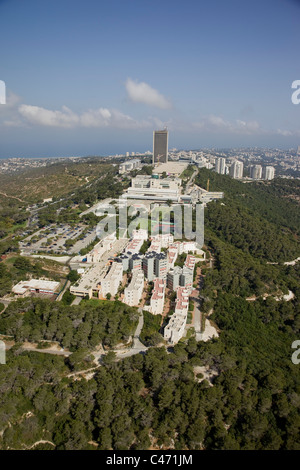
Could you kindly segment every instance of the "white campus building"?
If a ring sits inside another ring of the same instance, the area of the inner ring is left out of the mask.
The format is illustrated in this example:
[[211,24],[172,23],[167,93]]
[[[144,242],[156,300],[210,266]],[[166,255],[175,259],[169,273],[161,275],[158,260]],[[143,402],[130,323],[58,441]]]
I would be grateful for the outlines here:
[[[141,167],[141,160],[137,159],[133,159],[124,162],[119,165],[119,172],[120,174],[124,174],[125,173]],[[125,156],[129,156],[129,152],[128,151],[128,155]]]
[[58,282],[40,279],[30,279],[32,280],[21,281],[12,288],[12,291],[15,295],[24,296],[35,293],[42,294],[52,295],[57,292],[60,285],[60,283]]
[[113,262],[109,271],[106,275],[102,280],[101,283],[101,292],[103,297],[106,297],[107,294],[111,294],[111,296],[115,296],[116,295],[123,276],[123,268],[121,263]]
[[101,285],[102,281],[106,275],[107,271],[107,267],[99,264],[95,264],[90,267],[86,269],[81,277],[70,289],[70,293],[77,296],[83,297],[87,296],[92,299],[93,292],[99,292]]
[[131,186],[123,196],[132,199],[148,199],[153,200],[166,201],[170,200],[173,201],[178,202],[180,197],[181,191],[181,178],[159,178],[158,175],[154,175],[150,176],[146,175],[139,175],[131,179]]
[[144,272],[141,270],[143,269],[139,269],[135,271],[134,270],[130,284],[125,288],[124,295],[124,303],[125,303],[130,306],[137,306],[139,303],[143,293],[144,283]]
[[96,244],[95,246],[90,253],[87,254],[87,263],[99,263],[103,254],[111,250],[116,240],[116,234],[114,233],[109,235]]

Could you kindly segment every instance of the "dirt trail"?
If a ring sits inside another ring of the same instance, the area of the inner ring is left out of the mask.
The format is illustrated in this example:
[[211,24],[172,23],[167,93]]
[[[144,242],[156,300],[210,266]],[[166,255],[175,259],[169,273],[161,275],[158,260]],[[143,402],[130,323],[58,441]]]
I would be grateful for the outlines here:
[[12,198],[17,200],[21,202],[27,202],[15,196],[12,196],[8,195],[5,193],[1,191],[0,190],[0,194],[8,198]]

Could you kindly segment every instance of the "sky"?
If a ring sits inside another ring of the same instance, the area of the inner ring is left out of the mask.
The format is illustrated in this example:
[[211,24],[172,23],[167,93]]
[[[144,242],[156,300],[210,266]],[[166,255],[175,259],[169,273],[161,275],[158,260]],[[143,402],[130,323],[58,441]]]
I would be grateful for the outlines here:
[[[244,147],[248,146],[290,148],[300,145],[300,87],[300,0],[212,0],[208,1],[196,0],[84,0],[0,0],[0,82],[0,154],[0,158],[105,155],[152,150],[153,130],[168,127],[170,148],[184,149]],[[6,104],[2,104],[4,90],[4,82],[6,87]]]

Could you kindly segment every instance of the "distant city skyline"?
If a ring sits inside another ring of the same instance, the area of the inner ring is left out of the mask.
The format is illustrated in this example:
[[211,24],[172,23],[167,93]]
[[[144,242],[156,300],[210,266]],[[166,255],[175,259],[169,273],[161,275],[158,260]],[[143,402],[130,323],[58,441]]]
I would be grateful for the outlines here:
[[0,37],[1,51],[0,80],[6,84],[6,104],[0,104],[0,158],[104,155],[152,150],[153,131],[167,126],[169,131],[169,146],[183,149],[249,147],[296,148],[300,143],[300,106],[292,103],[292,83],[300,78],[300,67],[295,46],[300,43],[300,2],[293,0],[273,0],[242,2],[237,0],[205,2],[190,0],[184,3],[174,0],[130,1],[113,0],[109,2],[66,0],[55,2],[0,0]]

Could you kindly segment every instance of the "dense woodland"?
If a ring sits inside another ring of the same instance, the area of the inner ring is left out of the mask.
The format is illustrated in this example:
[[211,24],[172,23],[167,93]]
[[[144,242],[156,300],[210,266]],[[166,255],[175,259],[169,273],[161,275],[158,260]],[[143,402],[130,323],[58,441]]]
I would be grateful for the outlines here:
[[[299,181],[276,180],[270,183],[244,184],[201,168],[196,182],[203,188],[210,177],[210,189],[224,191],[225,197],[222,201],[210,203],[206,208],[205,243],[212,259],[212,268],[202,268],[203,286],[201,293],[202,310],[218,328],[220,338],[197,343],[194,338],[182,341],[172,348],[154,346],[162,339],[158,332],[158,321],[146,313],[142,339],[150,347],[147,352],[118,361],[110,352],[87,380],[81,374],[76,381],[70,374],[95,367],[90,353],[100,340],[108,349],[118,342],[128,340],[137,323],[137,312],[118,302],[83,301],[79,306],[69,307],[65,302],[52,304],[48,301],[26,299],[11,304],[0,317],[0,332],[13,335],[17,341],[46,339],[55,340],[75,351],[67,358],[23,351],[18,343],[7,353],[7,365],[0,367],[0,430],[4,431],[0,442],[1,448],[29,448],[42,438],[50,443],[36,445],[36,449],[146,449],[151,446],[180,449],[300,449],[300,366],[292,363],[292,342],[300,338],[300,280],[299,263],[292,266],[282,264],[298,257],[299,209],[294,197],[299,193]],[[278,300],[290,290],[295,295],[290,301]],[[203,376],[198,367],[210,374],[211,378]]]
[[134,332],[137,325],[138,317],[137,310],[119,302],[114,303],[105,301],[87,302],[83,301],[80,305],[71,307],[64,302],[52,302],[46,299],[32,298],[25,298],[11,303],[0,317],[0,333],[12,336],[19,342],[29,341],[38,342],[42,340],[57,341],[62,347],[75,351],[80,348],[95,349],[101,342],[104,347],[112,347],[122,342],[127,343]]

